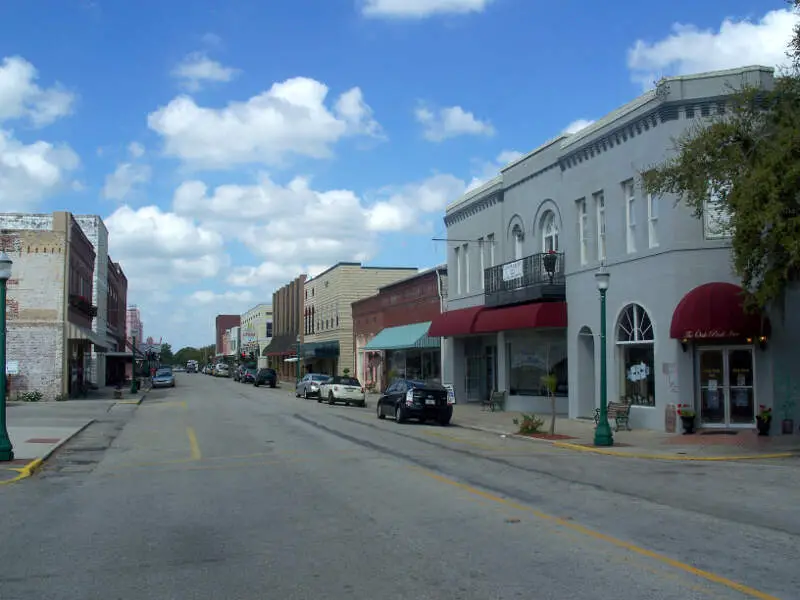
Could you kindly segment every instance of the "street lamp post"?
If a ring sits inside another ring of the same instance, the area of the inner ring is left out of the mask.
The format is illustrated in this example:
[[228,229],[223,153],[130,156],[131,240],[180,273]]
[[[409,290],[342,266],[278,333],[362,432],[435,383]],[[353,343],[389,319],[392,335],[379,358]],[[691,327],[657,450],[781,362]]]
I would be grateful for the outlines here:
[[301,337],[299,333],[296,338],[296,380],[299,381],[300,379],[300,370],[301,372],[300,366],[301,344]]
[[0,252],[0,463],[14,460],[13,446],[9,437],[6,424],[6,304],[7,282],[11,275],[12,261],[5,252]]
[[600,270],[595,275],[597,285],[600,295],[600,315],[601,321],[600,330],[600,409],[599,422],[595,430],[594,445],[604,447],[613,446],[613,435],[608,421],[607,370],[607,338],[606,315],[606,297],[610,281],[610,275],[602,265]]
[[132,375],[131,388],[130,390],[131,394],[135,394],[137,391],[135,367],[136,369],[136,350],[135,352],[136,344],[136,338],[135,334],[132,338]]

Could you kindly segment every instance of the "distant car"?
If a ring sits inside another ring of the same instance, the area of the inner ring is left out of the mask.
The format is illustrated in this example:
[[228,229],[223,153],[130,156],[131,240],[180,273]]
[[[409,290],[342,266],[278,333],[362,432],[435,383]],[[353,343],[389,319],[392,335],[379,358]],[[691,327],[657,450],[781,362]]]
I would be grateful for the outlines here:
[[257,370],[252,367],[247,367],[243,369],[240,375],[240,383],[255,383],[255,379]]
[[447,390],[441,384],[416,380],[398,379],[393,382],[384,392],[378,400],[376,409],[378,418],[383,419],[388,415],[393,416],[397,423],[403,423],[412,417],[422,422],[433,420],[444,426],[449,424],[452,417],[453,407]]
[[320,391],[318,402],[322,402],[324,398],[331,405],[337,402],[343,402],[348,406],[352,404],[360,406],[366,406],[366,401],[365,390],[357,378],[346,376],[335,376],[329,378],[320,385]]
[[219,377],[229,377],[229,366],[224,363],[217,363],[214,368],[214,376]]
[[320,385],[330,377],[328,375],[316,373],[309,373],[297,382],[295,394],[296,397],[302,397],[306,399],[313,397],[320,397]]
[[262,368],[257,371],[253,383],[256,388],[262,385],[267,385],[271,388],[275,388],[277,384],[277,374],[275,370],[270,368]]
[[153,388],[164,387],[175,387],[175,378],[172,369],[166,368],[159,368],[151,379]]

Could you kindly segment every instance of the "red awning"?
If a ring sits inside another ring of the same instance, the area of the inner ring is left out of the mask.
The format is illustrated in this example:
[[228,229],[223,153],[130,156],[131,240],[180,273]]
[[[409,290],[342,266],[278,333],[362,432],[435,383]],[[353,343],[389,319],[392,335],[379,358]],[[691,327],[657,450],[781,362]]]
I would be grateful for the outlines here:
[[481,305],[462,309],[447,311],[434,318],[428,332],[428,337],[447,337],[470,334],[478,314],[484,307]]
[[473,333],[491,333],[501,331],[534,328],[567,328],[567,306],[565,302],[542,302],[496,308],[487,308],[481,311],[478,315],[473,328]]
[[678,304],[673,314],[670,330],[670,337],[676,339],[727,339],[768,335],[770,324],[768,319],[758,314],[745,313],[743,306],[743,290],[738,285],[722,282],[711,282],[697,287],[686,294]]

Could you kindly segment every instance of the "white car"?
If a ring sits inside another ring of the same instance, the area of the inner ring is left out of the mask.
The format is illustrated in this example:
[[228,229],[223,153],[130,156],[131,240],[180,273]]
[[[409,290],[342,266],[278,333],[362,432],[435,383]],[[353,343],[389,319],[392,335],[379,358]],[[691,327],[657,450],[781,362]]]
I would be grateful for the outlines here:
[[321,383],[318,402],[325,400],[332,405],[338,402],[344,403],[348,406],[352,404],[363,407],[366,407],[366,396],[365,389],[356,378],[348,376],[335,376],[329,378]]
[[229,366],[224,363],[219,363],[215,365],[213,375],[217,377],[229,377]]

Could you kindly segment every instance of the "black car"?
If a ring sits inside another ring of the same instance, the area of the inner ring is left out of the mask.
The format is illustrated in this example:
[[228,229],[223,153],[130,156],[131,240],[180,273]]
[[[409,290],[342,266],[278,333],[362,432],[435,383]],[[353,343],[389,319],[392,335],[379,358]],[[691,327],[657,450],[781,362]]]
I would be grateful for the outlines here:
[[438,383],[407,379],[400,379],[394,381],[383,393],[377,403],[377,417],[382,420],[388,415],[393,416],[398,423],[402,423],[411,418],[418,419],[421,423],[430,420],[435,421],[444,426],[449,424],[452,417],[453,407],[449,402],[447,389]]
[[277,374],[275,370],[271,368],[263,368],[258,370],[253,383],[255,387],[259,387],[261,385],[267,385],[271,388],[275,388],[277,384]]
[[240,383],[254,383],[256,375],[257,370],[253,367],[247,367],[241,370],[240,375]]

